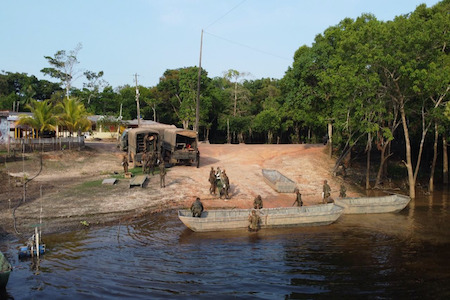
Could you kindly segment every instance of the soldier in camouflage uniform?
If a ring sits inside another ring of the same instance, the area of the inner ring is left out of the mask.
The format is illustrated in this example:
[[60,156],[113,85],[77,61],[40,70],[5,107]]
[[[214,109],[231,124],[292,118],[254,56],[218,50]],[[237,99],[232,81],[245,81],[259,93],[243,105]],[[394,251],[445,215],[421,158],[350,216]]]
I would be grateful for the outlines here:
[[216,179],[214,167],[211,167],[210,173],[209,175],[210,189],[210,194],[216,194]]
[[260,195],[256,196],[253,203],[254,209],[261,209],[263,208],[263,204],[262,199]]
[[252,211],[248,218],[249,223],[248,230],[251,231],[258,231],[260,226],[260,216],[255,212],[257,211],[253,210]]
[[296,199],[294,203],[292,204],[298,206],[303,206],[303,202],[301,196],[301,194],[298,188],[296,188],[294,192],[296,193]]
[[141,158],[142,166],[142,170],[143,174],[146,174],[147,173],[148,161],[148,155],[146,150],[144,147],[144,151]]
[[160,186],[161,188],[165,188],[165,179],[166,173],[165,164],[162,160],[159,165],[160,177]]
[[329,203],[330,199],[331,188],[330,187],[327,182],[327,180],[324,180],[323,189],[323,203],[325,204]]
[[125,155],[127,154],[123,155],[122,161],[122,165],[124,169],[124,174],[127,174],[128,172],[128,167],[129,165],[127,155]]
[[223,189],[223,193],[225,197],[225,199],[229,199],[229,190],[230,186],[229,179],[224,169],[222,173]]
[[201,199],[197,197],[195,201],[192,204],[190,209],[192,213],[193,217],[201,217],[201,213],[202,213],[204,209],[202,204],[200,200]]
[[346,191],[347,191],[345,186],[342,184],[340,187],[340,193],[339,197],[343,198],[347,197],[346,195]]

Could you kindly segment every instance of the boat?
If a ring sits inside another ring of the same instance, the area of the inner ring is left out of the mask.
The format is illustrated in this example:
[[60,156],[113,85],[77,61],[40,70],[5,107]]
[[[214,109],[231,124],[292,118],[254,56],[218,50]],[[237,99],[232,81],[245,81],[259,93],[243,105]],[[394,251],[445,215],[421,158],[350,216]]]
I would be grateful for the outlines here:
[[385,213],[398,212],[404,209],[409,203],[411,198],[407,196],[398,194],[394,194],[385,196],[377,197],[370,197],[348,198],[338,198],[334,200],[336,205],[340,206],[344,208],[344,214],[358,214],[381,213]]
[[276,191],[280,193],[293,193],[295,190],[297,186],[295,182],[282,174],[279,171],[275,170],[266,169],[262,169],[262,174],[265,182]]
[[[332,204],[326,204],[296,207],[265,208],[257,210],[261,219],[259,228],[291,227],[300,226],[310,226],[327,225],[336,221],[343,212],[343,208]],[[178,217],[187,227],[193,231],[197,232],[220,231],[229,230],[246,229],[250,223],[248,219],[253,209],[223,209],[203,211],[200,217],[193,217],[190,210],[178,210]]]
[[5,289],[9,279],[10,273],[12,271],[12,267],[1,251],[0,254],[0,290],[1,290]]

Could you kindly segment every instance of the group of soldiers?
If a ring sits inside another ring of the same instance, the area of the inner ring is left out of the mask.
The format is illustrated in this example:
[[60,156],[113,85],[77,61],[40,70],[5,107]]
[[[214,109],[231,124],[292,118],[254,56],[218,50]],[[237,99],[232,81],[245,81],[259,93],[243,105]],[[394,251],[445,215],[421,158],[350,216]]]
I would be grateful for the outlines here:
[[[327,180],[324,180],[322,197],[323,199],[323,203],[325,204],[334,202],[331,198],[331,189],[327,182]],[[340,187],[340,192],[339,196],[340,198],[344,198],[347,197],[346,193],[347,189],[346,188],[342,183]]]
[[[159,167],[160,183],[160,188],[165,188],[165,177],[167,173],[164,162],[159,154],[157,154],[156,147],[156,142],[153,136],[149,135],[145,135],[143,142],[144,145],[143,152],[141,159],[142,165],[142,170],[144,174],[148,174],[151,172],[153,176],[157,165]],[[124,173],[128,175],[128,168],[129,164],[127,155],[125,154],[122,159],[122,165],[124,169]]]
[[210,182],[210,194],[216,195],[216,190],[218,190],[219,198],[225,197],[225,199],[230,199],[229,193],[230,187],[230,182],[225,170],[226,169],[222,170],[218,166],[216,171],[213,166],[211,168],[208,181]]

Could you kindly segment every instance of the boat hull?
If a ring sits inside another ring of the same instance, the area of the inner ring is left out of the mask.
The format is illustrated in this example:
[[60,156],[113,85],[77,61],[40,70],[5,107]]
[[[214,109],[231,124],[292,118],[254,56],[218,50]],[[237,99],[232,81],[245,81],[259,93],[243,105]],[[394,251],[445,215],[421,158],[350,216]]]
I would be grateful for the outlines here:
[[[298,207],[266,208],[258,210],[261,220],[260,227],[265,228],[286,227],[327,225],[336,221],[342,213],[343,209],[333,204],[328,204],[324,205],[318,205]],[[180,210],[178,213],[179,219],[190,229],[197,232],[219,231],[245,229],[249,226],[248,217],[253,209],[226,209],[224,210],[213,210],[203,212],[200,218],[192,217],[192,213],[188,210]]]
[[262,173],[264,181],[272,188],[276,191],[280,193],[294,193],[296,186],[297,188],[296,183],[276,170],[262,169]]
[[5,289],[9,279],[10,273],[12,269],[11,265],[9,263],[4,256],[3,253],[0,252],[0,290],[1,290]]
[[395,213],[400,211],[404,209],[408,204],[410,200],[410,197],[402,195],[395,194],[381,197],[372,197],[350,198],[339,198],[334,200],[336,205],[340,206],[344,208],[344,214],[362,214],[385,213]]

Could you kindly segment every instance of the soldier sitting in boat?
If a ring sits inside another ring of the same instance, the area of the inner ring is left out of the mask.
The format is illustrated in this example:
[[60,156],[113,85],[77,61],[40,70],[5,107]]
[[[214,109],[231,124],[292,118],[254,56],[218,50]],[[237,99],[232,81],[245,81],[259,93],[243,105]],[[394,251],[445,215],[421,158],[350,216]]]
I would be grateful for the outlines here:
[[256,210],[252,210],[252,211],[248,218],[249,222],[248,230],[250,231],[254,231],[255,232],[259,230],[260,226],[260,217],[256,212]]
[[263,204],[262,199],[260,195],[259,195],[257,196],[256,196],[253,203],[254,209],[261,209],[263,208]]
[[197,197],[196,199],[191,206],[190,210],[191,210],[193,217],[201,217],[201,215],[204,209],[202,204],[200,200],[201,199]]
[[301,194],[298,188],[297,187],[294,191],[296,194],[296,198],[293,204],[294,207],[294,205],[299,206],[303,206],[303,202],[301,196]]

